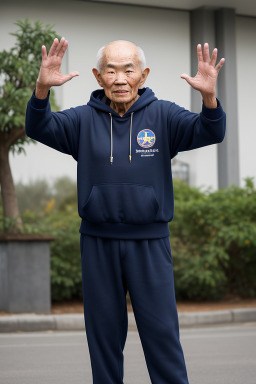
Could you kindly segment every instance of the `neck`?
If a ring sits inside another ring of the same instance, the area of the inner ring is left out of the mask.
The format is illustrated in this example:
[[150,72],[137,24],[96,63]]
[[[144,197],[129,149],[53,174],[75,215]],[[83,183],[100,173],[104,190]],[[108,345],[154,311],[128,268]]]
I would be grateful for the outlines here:
[[110,107],[121,116],[123,116],[133,104],[137,101],[140,96],[137,94],[137,95],[134,99],[127,103],[116,103],[112,101],[111,100]]

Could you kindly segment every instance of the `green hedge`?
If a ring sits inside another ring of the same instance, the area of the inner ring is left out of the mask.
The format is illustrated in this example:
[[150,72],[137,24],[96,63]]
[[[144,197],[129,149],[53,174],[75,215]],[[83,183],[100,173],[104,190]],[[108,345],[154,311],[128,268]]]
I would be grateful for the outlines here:
[[175,194],[175,214],[174,221],[170,224],[171,239],[173,255],[176,290],[176,299],[219,299],[225,296],[256,297],[256,193],[252,179],[246,179],[246,185],[244,189],[233,186],[213,192],[203,192],[176,181],[174,186]]
[[[216,300],[230,296],[247,297],[256,297],[256,191],[252,179],[247,179],[245,188],[239,188],[234,186],[216,191],[203,191],[197,188],[192,188],[178,180],[174,180],[175,202],[175,209],[174,220],[170,223],[171,241],[176,294],[176,299],[203,300]],[[76,196],[70,194],[58,208],[49,202],[46,210],[39,212],[33,212],[27,209],[22,215],[26,232],[48,233],[55,236],[56,240],[51,243],[51,277],[52,299],[56,301],[75,298],[82,298],[82,290],[79,239],[80,239],[79,228],[81,220],[78,215]]]

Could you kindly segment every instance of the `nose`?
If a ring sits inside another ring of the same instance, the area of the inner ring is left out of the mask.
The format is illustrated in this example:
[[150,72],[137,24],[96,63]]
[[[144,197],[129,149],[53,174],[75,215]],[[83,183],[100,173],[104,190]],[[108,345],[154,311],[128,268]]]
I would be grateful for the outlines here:
[[116,73],[115,84],[126,84],[127,82],[126,77],[124,73]]

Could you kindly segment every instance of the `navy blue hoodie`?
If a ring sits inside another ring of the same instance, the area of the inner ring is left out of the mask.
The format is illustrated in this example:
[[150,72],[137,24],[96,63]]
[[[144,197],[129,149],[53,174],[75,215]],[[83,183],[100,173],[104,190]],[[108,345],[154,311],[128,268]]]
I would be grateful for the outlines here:
[[97,90],[92,93],[88,104],[58,112],[51,112],[49,96],[42,100],[36,98],[34,92],[28,103],[26,114],[26,135],[50,147],[72,156],[77,162],[78,213],[82,219],[80,232],[95,236],[127,239],[160,238],[170,235],[168,224],[173,218],[174,203],[171,165],[171,159],[180,151],[185,151],[221,142],[224,138],[226,125],[226,116],[219,101],[216,109],[208,109],[203,105],[201,114],[193,113],[169,101],[158,100],[150,88],[139,89],[139,98],[122,117],[101,99],[106,98],[103,90]]

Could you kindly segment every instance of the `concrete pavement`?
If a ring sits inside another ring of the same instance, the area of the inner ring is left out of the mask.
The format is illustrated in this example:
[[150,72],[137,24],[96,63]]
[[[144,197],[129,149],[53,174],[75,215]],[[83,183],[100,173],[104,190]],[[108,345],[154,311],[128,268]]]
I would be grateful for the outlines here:
[[[0,384],[79,384],[83,383],[92,384],[92,373],[86,335],[84,331],[65,332],[57,331],[48,331],[44,332],[36,332],[4,333],[0,334]],[[256,370],[256,322],[218,326],[213,326],[190,328],[183,328],[180,332],[180,340],[184,352],[190,384],[255,384]],[[147,368],[140,338],[138,332],[132,331],[128,333],[124,351],[124,384],[150,384],[151,382]]]
[[[53,314],[32,314],[16,314],[0,316],[0,332],[12,332],[55,331],[80,331],[85,329],[84,322],[84,314],[63,314],[59,315]],[[232,309],[216,311],[192,312],[179,312],[179,321],[180,327],[195,327],[207,325],[244,323],[255,322],[256,320],[256,308],[239,308],[237,309]],[[133,312],[128,312],[128,330],[137,330],[136,323]]]

